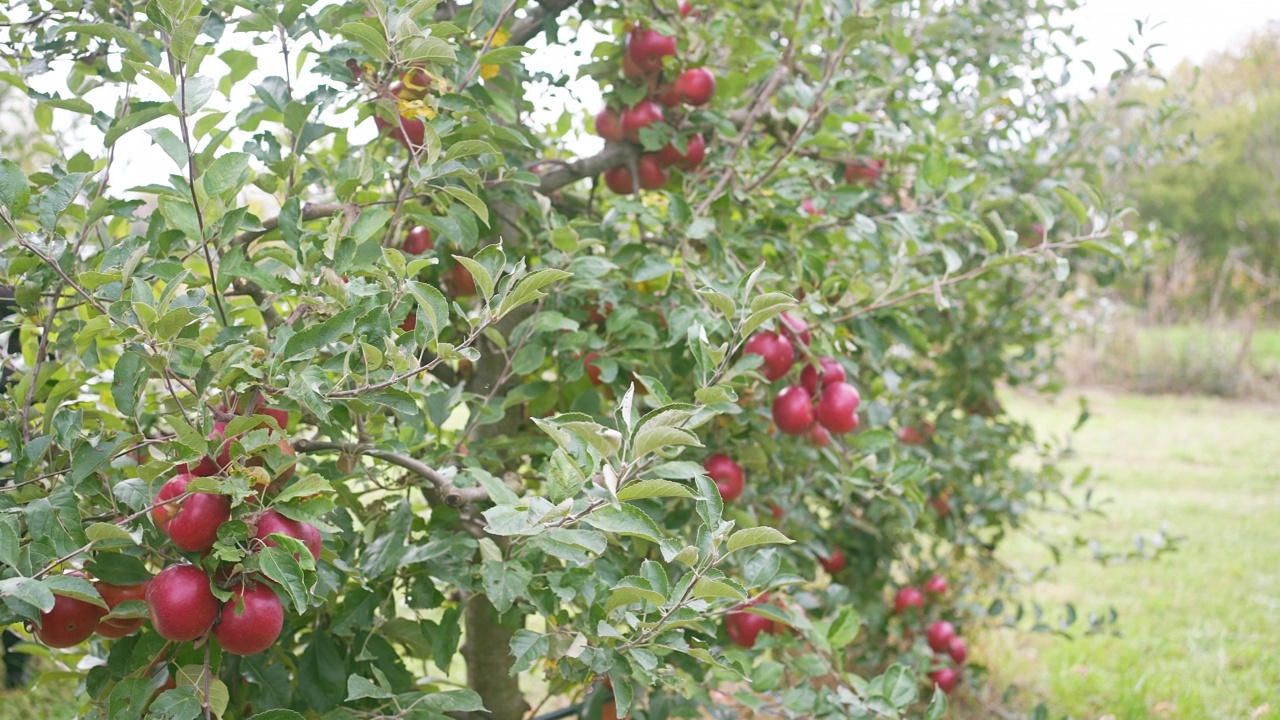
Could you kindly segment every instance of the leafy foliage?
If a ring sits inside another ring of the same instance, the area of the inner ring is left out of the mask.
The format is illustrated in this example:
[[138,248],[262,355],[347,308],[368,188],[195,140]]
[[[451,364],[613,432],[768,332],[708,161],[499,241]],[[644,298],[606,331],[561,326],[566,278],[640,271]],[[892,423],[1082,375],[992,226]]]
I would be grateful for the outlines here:
[[[1059,7],[1006,0],[948,4],[922,15],[914,3],[723,3],[682,14],[653,4],[493,3],[159,2],[91,10],[32,0],[11,11],[9,82],[47,115],[75,117],[106,149],[63,157],[30,174],[11,161],[0,167],[5,243],[0,278],[14,287],[15,379],[0,398],[0,442],[8,462],[0,495],[0,590],[7,622],[36,621],[68,587],[56,572],[83,565],[96,579],[124,583],[184,560],[210,571],[219,601],[230,599],[228,577],[267,577],[287,602],[282,635],[266,653],[239,659],[210,644],[168,643],[151,630],[67,652],[94,655],[84,684],[89,717],[362,717],[525,716],[519,675],[570,696],[607,677],[618,713],[654,718],[687,714],[724,684],[746,708],[798,717],[940,717],[946,698],[922,679],[952,661],[929,652],[913,623],[923,616],[973,624],[972,607],[1000,610],[1005,583],[994,549],[1036,507],[1065,491],[1051,458],[1034,471],[1012,462],[1036,443],[1030,429],[1002,415],[998,384],[1051,389],[1065,284],[1079,255],[1110,252],[1118,213],[1097,189],[1098,167],[1079,141],[1099,120],[1055,93]],[[710,106],[682,110],[593,156],[576,158],[575,111],[550,128],[530,123],[537,83],[566,80],[521,66],[522,44],[605,31],[581,72],[599,82],[611,104],[634,104],[650,90],[621,76],[622,36],[638,18],[679,41],[667,68],[714,67],[718,89]],[[807,321],[813,337],[794,368],[834,355],[863,396],[861,431],[820,445],[774,432],[759,358],[741,351],[750,334],[780,328],[783,311]],[[233,509],[207,554],[179,552],[150,521],[157,492],[179,464],[213,463],[225,447],[228,458],[185,492],[224,495]],[[669,144],[687,152],[693,129],[709,138],[706,160],[667,177],[660,190],[603,198],[585,180]],[[126,188],[112,171],[122,139],[147,134],[173,172],[165,182]],[[253,531],[265,509],[323,530],[325,550],[314,563],[304,543],[276,533],[265,548]],[[727,503],[700,463],[713,450],[733,455],[747,472],[747,493]],[[956,590],[901,618],[891,612],[894,591],[941,572]],[[723,620],[736,613],[765,617],[770,629],[752,649],[729,646]],[[401,240],[413,225],[432,230],[433,249],[408,253]],[[835,548],[850,558],[842,570],[817,569]],[[462,658],[468,688],[450,681]],[[36,82],[63,72],[64,86]]]

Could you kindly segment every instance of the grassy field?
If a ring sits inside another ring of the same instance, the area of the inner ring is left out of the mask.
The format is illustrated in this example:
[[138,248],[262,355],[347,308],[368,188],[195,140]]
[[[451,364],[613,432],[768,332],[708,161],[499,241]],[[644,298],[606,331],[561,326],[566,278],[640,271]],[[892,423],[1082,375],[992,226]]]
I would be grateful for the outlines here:
[[[993,669],[992,697],[1011,686],[1017,691],[1005,704],[1024,711],[1045,699],[1053,717],[1134,719],[1165,718],[1280,719],[1280,406],[1205,399],[1091,394],[1092,419],[1075,439],[1080,462],[1094,466],[1097,492],[1114,499],[1107,518],[1085,522],[1084,533],[1114,548],[1131,542],[1134,531],[1150,532],[1166,522],[1170,533],[1186,537],[1182,550],[1155,563],[1139,562],[1104,568],[1085,558],[1069,560],[1051,580],[1038,584],[1030,594],[1048,606],[1072,600],[1082,612],[1116,607],[1123,637],[1097,636],[1069,640],[994,630],[983,639],[977,657]],[[1015,396],[1008,404],[1010,411],[1030,420],[1045,432],[1065,433],[1077,417],[1072,395],[1054,405]],[[1041,566],[1048,556],[1029,541],[1010,544],[1006,557],[1011,563],[1030,568]],[[1066,533],[1068,527],[1046,518],[1044,528]]]

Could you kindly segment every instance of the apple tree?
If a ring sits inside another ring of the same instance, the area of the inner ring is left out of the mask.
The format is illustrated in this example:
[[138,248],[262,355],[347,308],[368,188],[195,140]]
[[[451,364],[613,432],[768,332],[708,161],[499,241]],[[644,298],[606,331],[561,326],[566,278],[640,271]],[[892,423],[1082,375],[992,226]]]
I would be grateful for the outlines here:
[[[584,698],[586,717],[687,717],[726,701],[774,717],[940,717],[947,693],[982,678],[961,634],[987,616],[1014,613],[996,549],[1038,506],[1069,497],[1051,456],[1032,470],[1013,456],[1041,448],[1029,427],[1005,415],[995,392],[1003,386],[1055,389],[1054,363],[1075,262],[1094,253],[1123,256],[1118,209],[1100,193],[1096,111],[1056,92],[1070,38],[1056,3],[1017,0],[805,3],[529,0],[312,2],[16,0],[0,16],[4,82],[30,102],[30,125],[61,152],[34,168],[13,146],[0,165],[0,279],[9,344],[0,407],[0,617],[55,674],[76,676],[86,718],[518,718]],[[603,95],[598,107],[562,100],[584,78]]]

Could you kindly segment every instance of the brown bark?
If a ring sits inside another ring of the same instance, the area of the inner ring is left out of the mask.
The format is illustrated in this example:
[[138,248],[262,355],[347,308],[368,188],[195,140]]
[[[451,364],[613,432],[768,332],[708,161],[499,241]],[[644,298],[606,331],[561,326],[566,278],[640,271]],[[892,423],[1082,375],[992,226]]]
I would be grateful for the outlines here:
[[477,594],[469,599],[465,613],[466,640],[462,650],[467,667],[467,682],[470,688],[480,695],[488,712],[485,717],[495,720],[522,720],[530,708],[519,686],[519,677],[511,674],[512,659],[510,643],[517,628],[504,626],[498,622],[498,613],[485,595]]

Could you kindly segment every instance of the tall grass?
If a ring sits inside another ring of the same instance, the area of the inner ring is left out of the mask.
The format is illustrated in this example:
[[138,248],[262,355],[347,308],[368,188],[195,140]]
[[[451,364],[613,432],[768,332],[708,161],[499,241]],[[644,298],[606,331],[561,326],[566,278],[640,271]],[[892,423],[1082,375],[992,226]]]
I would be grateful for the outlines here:
[[1257,328],[1242,324],[1207,324],[1149,325],[1132,318],[1119,318],[1078,336],[1068,345],[1065,367],[1069,380],[1077,386],[1105,386],[1146,394],[1198,394],[1236,398],[1280,398],[1280,327]]

